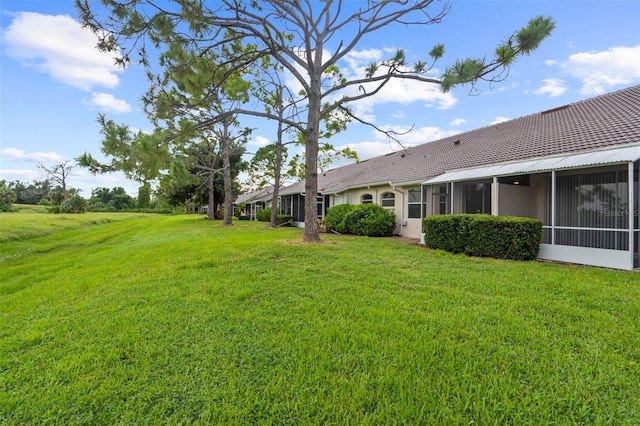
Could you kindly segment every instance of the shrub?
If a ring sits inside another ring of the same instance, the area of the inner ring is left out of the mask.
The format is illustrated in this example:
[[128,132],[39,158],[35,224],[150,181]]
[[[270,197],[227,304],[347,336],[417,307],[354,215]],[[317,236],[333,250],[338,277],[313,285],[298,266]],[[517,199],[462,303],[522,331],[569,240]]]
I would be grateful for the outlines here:
[[[256,219],[259,221],[266,222],[270,222],[271,218],[271,213],[272,209],[273,208],[270,207],[259,210],[256,214]],[[277,214],[281,213],[280,212],[278,208]]]
[[[235,206],[234,215],[240,219],[241,220],[248,220],[248,216],[246,214],[242,214],[246,211],[246,203],[242,203]],[[247,219],[242,219],[243,215],[247,217]]]
[[533,260],[538,256],[542,235],[542,221],[534,219],[517,217],[484,216],[473,222],[469,234],[469,240],[464,253],[473,256],[482,256],[506,259],[523,260]]
[[423,223],[423,230],[425,234],[425,243],[428,247],[458,253],[462,252],[468,255],[472,256],[519,260],[531,260],[536,258],[539,251],[542,235],[542,221],[535,219],[518,217],[463,214],[465,215],[443,215],[424,218]]
[[393,212],[375,204],[365,204],[356,206],[346,215],[345,222],[347,232],[352,234],[373,237],[382,237],[391,236],[396,226],[396,218]]
[[279,214],[277,214],[276,219],[276,224],[279,226],[284,225],[288,223],[287,227],[288,226],[292,226],[293,222],[293,216],[289,215]]
[[341,204],[328,209],[326,214],[324,218],[324,225],[327,232],[331,232],[335,231],[339,233],[348,233],[346,227],[346,218],[349,213],[356,207],[350,204]]
[[17,198],[16,192],[12,189],[7,187],[3,180],[0,185],[0,211],[7,212],[12,211],[11,205],[16,202]]
[[86,211],[91,212],[115,212],[117,211],[116,207],[112,204],[110,203],[104,204],[103,202],[99,201],[94,201],[96,202],[92,202],[86,207]]
[[60,213],[84,213],[86,208],[87,202],[85,199],[78,195],[73,195],[63,202],[60,206]]
[[476,215],[466,214],[460,214],[456,215],[437,215],[424,218],[423,223],[423,231],[425,234],[425,243],[430,248],[443,250],[455,253],[460,253],[464,252],[469,236],[469,224]]

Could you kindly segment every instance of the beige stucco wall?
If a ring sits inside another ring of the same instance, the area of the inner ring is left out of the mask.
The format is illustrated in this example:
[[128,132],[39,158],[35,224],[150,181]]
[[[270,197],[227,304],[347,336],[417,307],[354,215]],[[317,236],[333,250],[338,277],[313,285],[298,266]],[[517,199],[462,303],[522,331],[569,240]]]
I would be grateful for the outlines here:
[[534,187],[530,186],[505,184],[497,184],[498,196],[499,204],[497,214],[504,216],[535,217],[536,213],[536,200]]
[[[420,219],[407,219],[407,190],[410,188],[393,188],[388,185],[382,185],[369,188],[361,188],[340,192],[339,194],[342,198],[342,203],[347,203],[347,196],[351,196],[354,204],[361,204],[361,198],[364,194],[368,194],[372,195],[374,204],[382,205],[381,196],[386,192],[390,192],[395,194],[395,206],[387,208],[395,213],[397,226],[394,233],[399,234],[413,238],[419,238],[421,232]],[[335,195],[331,195],[330,200],[331,206],[335,205],[336,199]]]
[[535,174],[530,176],[530,182],[529,186],[520,185],[498,184],[499,196],[498,194],[499,202],[498,212],[500,215],[511,216],[528,217],[543,220],[544,216],[545,202],[546,178],[547,174],[543,173],[541,174]]

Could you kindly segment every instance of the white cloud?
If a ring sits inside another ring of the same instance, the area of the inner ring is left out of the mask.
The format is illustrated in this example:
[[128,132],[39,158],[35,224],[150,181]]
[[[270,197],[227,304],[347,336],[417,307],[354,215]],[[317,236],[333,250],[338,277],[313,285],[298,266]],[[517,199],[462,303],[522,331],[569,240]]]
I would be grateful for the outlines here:
[[19,12],[2,35],[6,54],[26,66],[34,67],[41,72],[48,74],[57,81],[84,90],[89,90],[95,86],[113,88],[119,84],[119,79],[116,73],[121,71],[115,64],[111,54],[101,52],[96,49],[97,37],[87,29],[83,29],[79,23],[68,15],[47,15],[30,12]]
[[[380,127],[384,130],[389,131],[393,131],[397,133],[397,139],[405,146],[420,144],[437,140],[460,133],[458,130],[447,130],[436,127],[429,126],[421,127],[415,127],[412,129],[406,127],[393,125],[387,125]],[[386,140],[387,138],[383,133],[376,133],[378,138]],[[412,130],[408,133],[405,133],[410,130]]]
[[[396,103],[407,105],[417,102],[422,102],[424,106],[430,108],[435,107],[439,109],[449,109],[456,105],[457,100],[452,93],[443,93],[439,85],[426,83],[408,79],[392,79],[376,94],[353,103],[351,105],[356,115],[366,121],[376,123],[376,107],[381,104]],[[374,62],[379,62],[391,53],[395,52],[395,49],[367,49],[358,51],[353,51],[346,55],[340,64],[343,75],[349,80],[365,78],[367,66]],[[339,94],[337,96],[346,94],[352,96],[363,93],[363,91],[372,92],[377,88],[377,84],[371,83],[367,83],[351,88],[348,92]],[[400,110],[396,110],[393,115],[405,114]],[[432,70],[433,77],[437,76],[439,70]]]
[[15,148],[4,148],[0,150],[0,157],[11,160],[20,160],[33,163],[56,163],[61,162],[66,160],[58,154],[54,152],[41,152],[25,153],[24,150],[19,149]]
[[99,187],[111,188],[118,187],[123,187],[129,196],[136,197],[140,183],[128,179],[120,172],[93,175],[84,169],[75,167],[69,176],[68,185],[73,188],[81,190],[82,197],[89,198],[93,190]]
[[84,102],[86,105],[98,107],[100,110],[108,112],[121,113],[131,112],[132,108],[130,104],[123,100],[117,99],[111,94],[101,93],[92,93],[92,96],[90,100]]
[[455,127],[455,126],[459,126],[467,123],[467,120],[462,118],[456,118],[450,122],[450,126]]
[[[453,108],[458,101],[452,93],[443,93],[439,85],[420,82],[412,80],[398,79],[393,79],[386,84],[379,92],[372,96],[359,101],[355,103],[357,108],[366,112],[372,112],[377,105],[393,102],[408,105],[417,102],[422,102],[425,107],[431,108],[435,107],[442,110]],[[372,91],[374,88],[373,84],[364,84],[363,89]]]
[[405,117],[406,115],[405,111],[401,110],[397,110],[391,114],[392,117],[397,119],[401,119]]
[[437,140],[460,133],[458,130],[447,130],[436,127],[425,127],[413,128],[409,133],[402,135],[400,134],[407,132],[410,128],[392,125],[381,126],[381,129],[388,131],[394,131],[398,133],[396,136],[400,143],[389,138],[382,133],[378,132],[373,133],[374,140],[350,143],[335,147],[341,149],[348,147],[357,152],[360,159],[361,160],[397,151],[401,149]]
[[34,170],[28,170],[6,169],[0,169],[0,179],[11,181],[15,180],[22,181],[31,181],[38,180],[42,178],[41,173]]
[[263,147],[269,145],[271,142],[268,138],[261,136],[257,136],[247,143],[252,146]]
[[495,118],[490,124],[491,125],[497,124],[511,120],[510,119],[510,118],[499,116]]
[[547,79],[543,79],[542,81],[544,85],[532,93],[539,95],[544,95],[548,94],[550,98],[551,97],[556,97],[561,95],[568,89],[565,87],[565,83],[562,79],[552,78]]
[[640,44],[632,47],[613,47],[605,51],[597,52],[584,52],[571,55],[563,65],[564,69],[572,76],[582,81],[581,93],[585,95],[595,95],[603,93],[615,86],[629,84],[640,81]]
[[[350,143],[340,146],[336,146],[336,149],[343,149],[348,147],[358,153],[359,160],[363,160],[396,151],[401,148],[396,143],[377,141],[362,141],[364,142]],[[335,168],[335,165],[331,166]]]

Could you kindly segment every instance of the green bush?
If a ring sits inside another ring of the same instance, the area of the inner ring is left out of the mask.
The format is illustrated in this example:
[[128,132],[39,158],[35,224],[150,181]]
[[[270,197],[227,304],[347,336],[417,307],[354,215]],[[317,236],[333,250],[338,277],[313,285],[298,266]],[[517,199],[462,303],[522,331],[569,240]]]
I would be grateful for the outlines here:
[[101,201],[95,201],[91,203],[86,207],[86,211],[91,212],[114,212],[118,211],[116,207],[113,204],[109,203],[106,204]]
[[277,214],[276,219],[276,224],[280,226],[288,223],[291,226],[293,223],[293,216],[289,215],[279,214]]
[[542,221],[535,219],[518,217],[462,214],[460,215],[440,215],[423,218],[423,231],[425,235],[425,244],[430,248],[446,250],[455,253],[464,253],[471,256],[519,260],[531,260],[536,258],[539,251],[542,235]]
[[355,206],[346,216],[345,222],[347,233],[372,237],[382,237],[391,236],[396,226],[396,218],[393,212],[375,204],[364,204]]
[[[257,221],[268,222],[272,221],[271,220],[271,213],[272,209],[273,208],[270,207],[259,210],[256,214],[256,217]],[[277,214],[281,213],[280,212],[278,208]]]
[[346,218],[349,213],[356,207],[350,204],[341,204],[328,209],[323,221],[325,228],[328,232],[348,233],[346,226]]
[[12,209],[11,205],[17,201],[17,195],[15,191],[6,186],[4,180],[0,184],[0,211],[6,212],[10,212]]
[[456,215],[437,215],[424,218],[423,223],[423,231],[425,234],[425,243],[431,248],[443,250],[454,253],[460,253],[464,252],[469,238],[469,224],[476,215],[468,214],[460,214]]
[[[272,208],[270,207],[259,210],[256,214],[257,221],[267,222],[271,222],[271,216]],[[276,216],[276,225],[282,225],[293,221],[293,216],[280,214],[280,210],[278,208]]]
[[60,206],[60,213],[84,213],[86,208],[87,202],[85,199],[78,195],[73,195],[63,202]]

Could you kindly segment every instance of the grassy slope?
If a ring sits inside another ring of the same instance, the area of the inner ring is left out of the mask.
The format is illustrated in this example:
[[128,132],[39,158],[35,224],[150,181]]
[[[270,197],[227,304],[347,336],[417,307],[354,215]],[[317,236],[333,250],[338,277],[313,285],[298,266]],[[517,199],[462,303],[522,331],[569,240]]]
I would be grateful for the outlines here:
[[2,242],[0,277],[0,423],[130,424],[185,423],[392,424],[396,423],[487,424],[634,424],[640,422],[640,275],[633,273],[542,263],[522,263],[454,256],[391,240],[328,236],[324,245],[301,245],[299,229],[265,229],[262,224],[240,222],[230,229],[190,216],[146,216],[106,223],[81,224],[41,237]]

